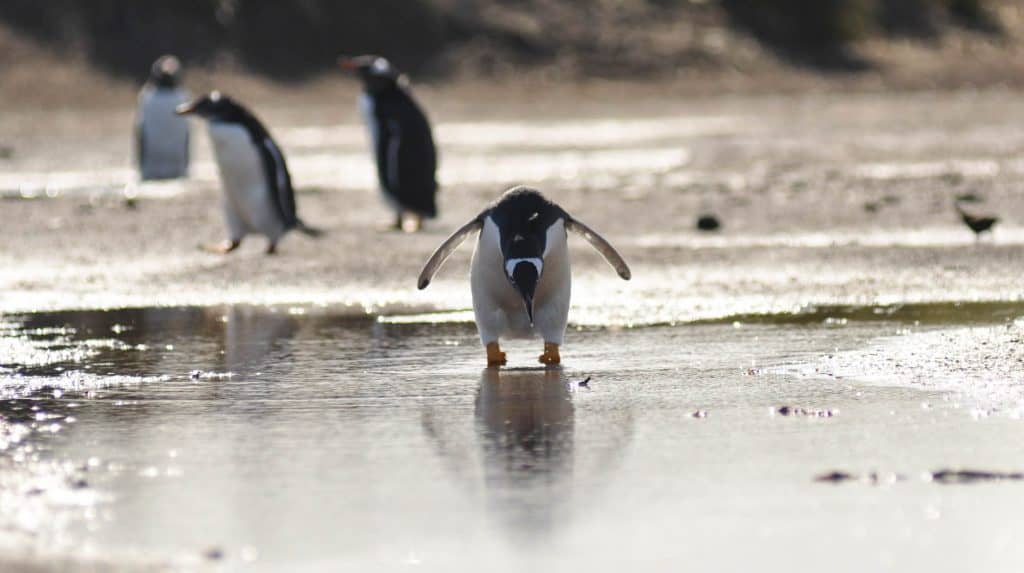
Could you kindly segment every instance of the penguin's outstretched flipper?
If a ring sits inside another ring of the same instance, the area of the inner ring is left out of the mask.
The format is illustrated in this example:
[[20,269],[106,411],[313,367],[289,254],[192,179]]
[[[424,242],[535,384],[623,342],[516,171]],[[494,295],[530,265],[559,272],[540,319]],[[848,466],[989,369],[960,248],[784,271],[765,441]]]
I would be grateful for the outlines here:
[[458,229],[441,244],[431,256],[420,273],[418,280],[418,288],[421,290],[427,287],[435,274],[440,268],[446,260],[471,233],[478,231],[483,227],[483,215],[479,215]]
[[594,249],[598,251],[615,270],[622,279],[627,280],[631,279],[631,272],[626,262],[612,245],[598,233],[583,223],[567,215],[566,220],[566,226],[567,230],[572,231],[578,234],[588,241]]

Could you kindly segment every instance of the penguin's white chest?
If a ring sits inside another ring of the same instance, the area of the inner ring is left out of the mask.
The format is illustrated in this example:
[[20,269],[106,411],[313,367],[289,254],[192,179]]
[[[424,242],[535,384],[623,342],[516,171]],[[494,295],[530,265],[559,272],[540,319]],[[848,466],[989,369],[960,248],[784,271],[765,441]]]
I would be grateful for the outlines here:
[[492,342],[503,336],[527,337],[539,334],[548,342],[561,344],[567,322],[571,293],[571,272],[564,223],[558,220],[548,231],[542,271],[534,296],[534,325],[530,324],[524,301],[508,279],[500,246],[500,234],[496,225],[488,217],[481,231],[471,265],[471,284],[474,312],[482,343]]
[[272,238],[279,236],[284,229],[273,203],[273,199],[262,157],[247,130],[241,125],[211,122],[208,127],[225,195],[224,200],[225,213],[232,235],[254,232],[264,234]]
[[375,104],[373,98],[366,93],[362,93],[359,97],[358,102],[359,110],[362,117],[367,128],[373,150],[376,150],[379,139],[379,128],[375,112]]

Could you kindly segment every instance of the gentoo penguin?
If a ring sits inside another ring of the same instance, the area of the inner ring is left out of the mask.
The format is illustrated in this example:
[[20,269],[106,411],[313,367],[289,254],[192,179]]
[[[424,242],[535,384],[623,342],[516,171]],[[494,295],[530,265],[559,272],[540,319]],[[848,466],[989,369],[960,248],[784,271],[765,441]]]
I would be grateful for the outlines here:
[[544,340],[544,351],[538,361],[550,365],[560,363],[559,350],[566,326],[571,294],[571,275],[566,231],[573,231],[585,238],[625,280],[630,280],[631,273],[626,263],[608,241],[537,191],[523,186],[507,190],[500,199],[453,233],[432,255],[419,275],[418,289],[426,288],[439,268],[469,234],[480,231],[471,266],[470,280],[475,318],[481,341],[486,348],[489,367],[504,365],[507,359],[499,346],[499,338],[505,335],[524,338],[538,333]]
[[280,239],[288,230],[295,229],[312,236],[318,235],[319,231],[309,228],[297,217],[293,189],[283,153],[261,122],[241,104],[216,90],[176,109],[179,115],[196,115],[208,120],[208,128],[224,191],[222,206],[230,237],[221,244],[203,247],[213,252],[228,253],[238,247],[246,234],[253,233],[263,234],[270,241],[266,253],[273,254]]
[[189,93],[179,86],[181,65],[177,58],[169,54],[158,59],[152,66],[150,76],[139,93],[135,130],[136,157],[141,179],[147,180],[179,178],[187,175],[189,160],[189,127],[187,119],[174,115],[176,107],[188,101]]
[[[409,91],[407,79],[385,58],[374,56],[360,56],[353,58],[339,58],[339,65],[344,69],[356,73],[363,82],[364,91],[359,100],[359,107],[368,128],[376,161],[379,184],[386,201],[397,212],[393,228],[411,231],[419,230],[423,218],[434,218],[437,212],[435,198],[438,187],[435,178],[437,157],[429,121]],[[402,225],[407,216],[408,222]]]

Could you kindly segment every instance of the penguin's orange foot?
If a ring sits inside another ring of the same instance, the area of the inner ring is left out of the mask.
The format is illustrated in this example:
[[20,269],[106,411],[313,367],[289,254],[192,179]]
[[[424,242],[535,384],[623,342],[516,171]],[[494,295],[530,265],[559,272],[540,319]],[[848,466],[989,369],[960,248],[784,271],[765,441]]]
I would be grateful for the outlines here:
[[200,247],[204,251],[217,254],[227,254],[238,248],[240,241],[230,240],[226,240],[222,242],[214,244],[205,244]]
[[487,343],[486,347],[488,367],[492,367],[503,366],[507,363],[506,354],[500,350],[500,348],[497,342]]
[[548,365],[556,365],[560,364],[559,344],[545,342],[544,352],[538,359],[540,363]]

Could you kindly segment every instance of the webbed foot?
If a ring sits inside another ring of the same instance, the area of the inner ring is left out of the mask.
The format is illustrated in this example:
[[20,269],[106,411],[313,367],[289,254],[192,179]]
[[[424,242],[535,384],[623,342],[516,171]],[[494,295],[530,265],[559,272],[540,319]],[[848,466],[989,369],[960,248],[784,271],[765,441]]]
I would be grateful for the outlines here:
[[539,356],[538,361],[543,364],[550,365],[556,365],[560,364],[560,360],[559,345],[554,343],[545,342],[543,354]]
[[499,344],[496,342],[491,342],[486,345],[488,367],[492,367],[503,366],[507,363],[506,354],[500,350]]
[[239,247],[241,240],[226,240],[219,243],[211,244],[204,244],[199,247],[204,251],[216,254],[227,254],[233,251]]

